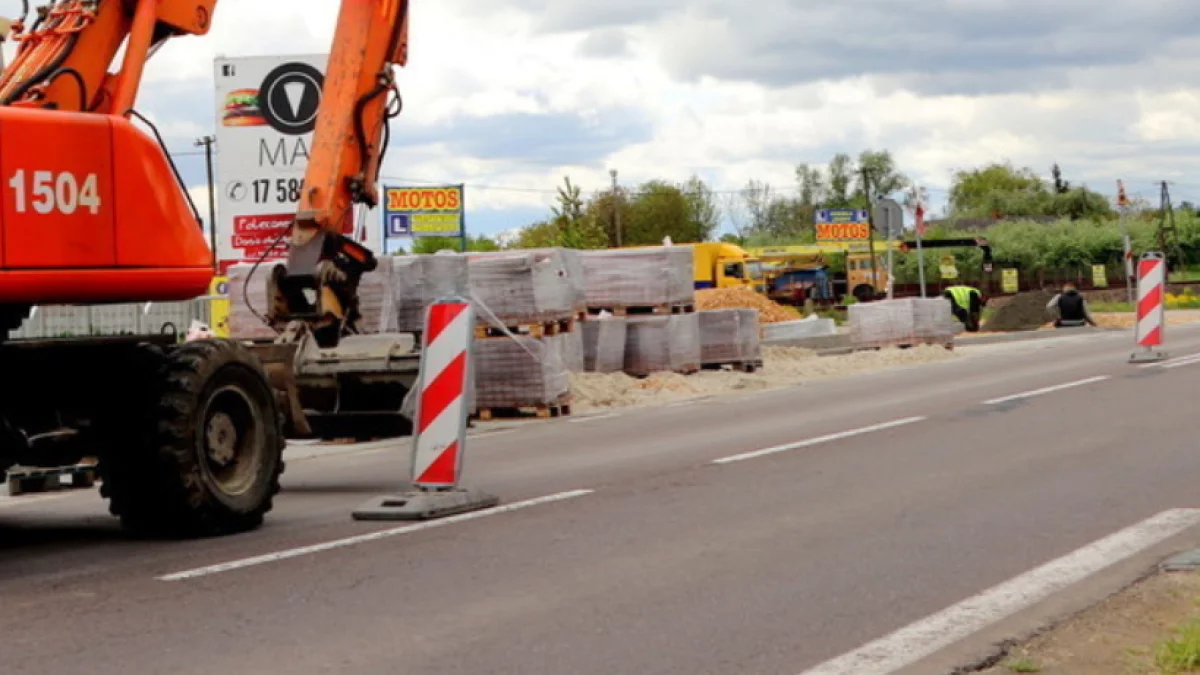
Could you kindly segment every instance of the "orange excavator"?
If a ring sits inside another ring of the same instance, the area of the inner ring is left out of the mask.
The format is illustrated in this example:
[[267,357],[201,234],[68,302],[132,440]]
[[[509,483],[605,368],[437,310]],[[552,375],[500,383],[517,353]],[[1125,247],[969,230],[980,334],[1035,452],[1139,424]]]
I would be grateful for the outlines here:
[[359,327],[358,281],[377,264],[372,252],[341,234],[354,209],[375,206],[385,127],[400,109],[392,67],[407,64],[408,0],[342,0],[309,161],[295,222],[285,235],[289,257],[268,272],[270,304],[264,318],[280,335],[267,345],[211,338],[182,343],[172,335],[8,340],[36,305],[187,301],[205,294],[215,273],[200,218],[155,127],[137,111],[137,95],[147,59],[174,38],[206,35],[212,26],[217,0],[57,0],[26,14],[11,25],[17,52],[0,76],[0,372],[0,469],[65,466],[95,456],[104,494],[125,526],[146,532],[199,537],[259,527],[279,488],[285,437],[312,435],[329,420],[398,416],[419,363],[413,335],[364,335]]

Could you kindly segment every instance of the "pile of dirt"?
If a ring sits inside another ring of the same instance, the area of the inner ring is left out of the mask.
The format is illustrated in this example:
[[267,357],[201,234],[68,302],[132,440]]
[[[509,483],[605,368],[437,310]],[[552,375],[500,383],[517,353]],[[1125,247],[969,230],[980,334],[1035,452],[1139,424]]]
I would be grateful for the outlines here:
[[1032,291],[1018,294],[1005,304],[997,309],[995,313],[981,329],[987,332],[1008,332],[1037,330],[1045,325],[1049,318],[1046,306],[1055,295],[1045,291]]
[[746,288],[727,288],[723,289],[703,289],[695,292],[696,310],[743,309],[759,309],[760,323],[778,323],[797,320],[803,317],[796,309],[778,304],[760,294]]
[[792,347],[766,347],[763,351],[764,368],[753,375],[736,371],[703,371],[689,375],[666,372],[639,379],[625,374],[575,373],[571,378],[573,408],[578,411],[627,407],[660,405],[686,399],[772,389],[888,368],[955,359],[954,353],[938,346],[921,346],[908,349],[889,349],[859,352],[840,356],[819,357],[814,351]]

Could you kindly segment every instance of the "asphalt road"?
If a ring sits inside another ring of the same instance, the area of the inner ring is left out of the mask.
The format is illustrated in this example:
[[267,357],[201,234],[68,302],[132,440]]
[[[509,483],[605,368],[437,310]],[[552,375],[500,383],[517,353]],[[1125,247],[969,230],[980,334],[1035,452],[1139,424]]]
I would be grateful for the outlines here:
[[[169,543],[126,540],[94,493],[0,500],[0,673],[164,673],[661,674],[754,673],[794,675],[1165,509],[1200,505],[1195,486],[1200,467],[1196,400],[1200,363],[1143,369],[1126,363],[1132,338],[1122,333],[974,348],[958,360],[725,399],[534,424],[480,434],[469,443],[465,483],[498,493],[509,506],[551,495],[557,500],[411,531],[351,520],[349,512],[366,499],[398,488],[407,467],[407,446],[388,444],[328,450],[294,447],[279,505],[259,532],[215,540]],[[1200,328],[1172,328],[1172,355],[1200,354]],[[307,553],[291,549],[387,530],[388,536]]]

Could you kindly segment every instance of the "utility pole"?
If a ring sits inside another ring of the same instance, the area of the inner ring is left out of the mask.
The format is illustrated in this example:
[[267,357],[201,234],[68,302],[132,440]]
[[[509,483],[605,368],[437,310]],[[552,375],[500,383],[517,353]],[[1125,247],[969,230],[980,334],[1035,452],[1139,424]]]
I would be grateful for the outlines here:
[[219,270],[216,227],[216,207],[213,148],[216,138],[210,135],[197,140],[195,144],[198,147],[204,147],[206,160],[209,209],[209,218],[210,240],[213,267],[214,271]]
[[616,169],[611,169],[610,174],[612,181],[612,204],[614,216],[614,227],[616,238],[616,245],[618,248],[622,247],[621,217],[620,210],[618,180],[618,173]]
[[1172,251],[1176,254],[1179,269],[1186,273],[1186,263],[1185,256],[1178,238],[1173,208],[1170,197],[1167,181],[1162,181],[1160,206],[1161,210],[1158,238],[1159,248],[1166,258],[1166,264],[1168,279],[1171,270],[1170,255]]
[[877,294],[879,285],[878,280],[878,270],[875,247],[875,236],[870,177],[868,167],[861,167],[861,174],[867,206],[869,239],[869,257],[871,262],[872,276],[872,285]]
[[1129,202],[1123,181],[1118,180],[1118,194],[1117,201],[1119,214],[1118,223],[1121,231],[1123,244],[1123,253],[1122,268],[1125,274],[1128,302],[1133,305],[1136,301],[1133,280],[1132,244],[1127,226],[1126,219],[1129,208]]

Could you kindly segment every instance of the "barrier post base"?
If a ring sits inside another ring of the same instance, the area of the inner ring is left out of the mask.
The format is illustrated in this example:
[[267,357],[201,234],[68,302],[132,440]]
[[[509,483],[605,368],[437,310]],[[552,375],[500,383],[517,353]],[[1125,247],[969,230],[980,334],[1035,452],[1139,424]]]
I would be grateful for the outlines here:
[[459,488],[444,490],[430,490],[414,489],[406,493],[378,497],[365,503],[353,512],[353,518],[357,520],[378,521],[400,521],[430,520],[493,507],[501,502],[498,497],[476,490]]
[[1168,354],[1163,351],[1155,351],[1145,347],[1144,350],[1132,353],[1130,359],[1130,363],[1136,364],[1145,363],[1151,363],[1161,361],[1168,358]]

